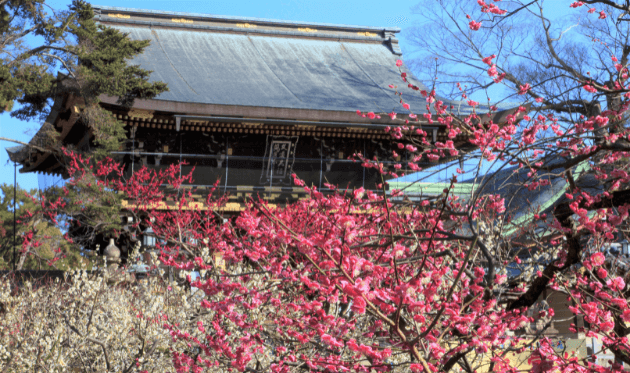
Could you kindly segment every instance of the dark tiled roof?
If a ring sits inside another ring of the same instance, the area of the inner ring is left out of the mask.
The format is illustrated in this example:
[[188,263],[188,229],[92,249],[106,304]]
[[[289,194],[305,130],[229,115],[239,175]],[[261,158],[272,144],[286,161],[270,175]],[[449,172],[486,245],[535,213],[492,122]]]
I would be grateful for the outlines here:
[[[395,35],[400,29],[276,21],[272,20],[143,10],[95,6],[98,21],[128,34],[133,40],[151,40],[151,45],[131,62],[153,71],[151,79],[166,82],[171,90],[158,96],[157,100],[192,103],[338,111],[390,111],[405,112],[389,84],[405,85],[395,64],[401,57]],[[423,111],[427,101],[418,93],[404,88],[404,97],[418,113]],[[467,114],[471,109],[461,102],[449,101],[462,114]],[[412,83],[421,86],[411,75],[403,65]]]

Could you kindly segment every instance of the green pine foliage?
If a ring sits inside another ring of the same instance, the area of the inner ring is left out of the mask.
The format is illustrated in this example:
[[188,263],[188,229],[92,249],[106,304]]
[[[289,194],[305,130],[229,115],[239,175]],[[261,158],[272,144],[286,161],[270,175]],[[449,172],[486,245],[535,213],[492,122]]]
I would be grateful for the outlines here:
[[[96,156],[100,158],[110,151],[119,149],[125,137],[123,124],[100,108],[98,97],[102,94],[119,98],[121,104],[131,106],[136,98],[152,98],[167,90],[166,83],[147,81],[151,72],[135,66],[128,66],[127,61],[140,53],[149,45],[149,41],[133,41],[120,31],[96,24],[92,7],[85,1],[75,0],[68,10],[50,13],[43,0],[0,0],[0,73],[0,112],[10,111],[12,116],[23,120],[38,119],[43,120],[49,113],[54,98],[58,95],[73,94],[83,99],[81,121],[94,133],[94,143],[98,149]],[[26,42],[26,37],[33,37],[40,43],[36,47]],[[21,105],[13,105],[14,101]]]
[[90,173],[85,176],[76,182],[62,187],[55,187],[47,189],[44,193],[46,201],[57,201],[60,197],[65,203],[63,219],[69,222],[68,231],[73,240],[71,246],[76,252],[85,249],[95,251],[99,249],[95,245],[101,245],[100,249],[104,248],[108,238],[118,238],[123,228],[121,216],[121,207],[124,195],[98,184],[96,177]]
[[[14,252],[16,253],[15,262],[19,261],[20,252],[24,238],[24,234],[34,228],[37,233],[37,238],[41,243],[37,250],[26,256],[22,269],[49,269],[54,268],[62,270],[73,268],[79,268],[83,265],[91,267],[90,260],[82,254],[81,250],[71,245],[65,240],[59,227],[38,217],[39,206],[27,195],[25,190],[17,186],[16,201],[16,233],[14,238],[14,225],[13,202],[14,190],[13,185],[1,184],[0,189],[0,270],[13,269]],[[51,268],[49,264],[54,257],[62,257],[53,263]],[[29,195],[36,195],[38,190],[30,190]]]
[[[84,0],[74,0],[67,10],[51,10],[44,0],[0,0],[0,113],[9,112],[11,116],[23,120],[44,120],[49,114],[56,98],[74,96],[80,100],[72,109],[80,113],[78,126],[85,126],[86,133],[91,135],[89,146],[74,150],[96,161],[121,148],[126,137],[123,123],[99,105],[99,95],[117,97],[121,105],[131,107],[135,99],[152,98],[167,90],[166,83],[149,81],[150,71],[127,65],[127,61],[139,54],[149,45],[149,41],[132,41],[121,31],[96,24],[92,7]],[[19,226],[16,238],[29,229],[35,229],[43,245],[36,255],[28,255],[22,268],[37,268],[55,255],[55,249],[60,247],[65,256],[54,264],[59,268],[76,267],[87,259],[81,253],[86,249],[94,250],[107,236],[117,237],[121,230],[121,201],[124,196],[97,186],[97,180],[84,180],[69,187],[46,190],[46,201],[54,201],[61,198],[66,202],[64,216],[51,218],[40,214]],[[13,216],[9,206],[13,197],[11,186],[3,186],[2,210],[0,214],[0,268],[6,268],[12,262]],[[61,148],[55,127],[48,124],[38,132],[37,151],[46,148],[61,162],[67,160]],[[37,207],[25,197],[18,197],[19,206],[18,213]],[[63,230],[74,240],[71,244],[64,240],[56,219],[69,223]]]

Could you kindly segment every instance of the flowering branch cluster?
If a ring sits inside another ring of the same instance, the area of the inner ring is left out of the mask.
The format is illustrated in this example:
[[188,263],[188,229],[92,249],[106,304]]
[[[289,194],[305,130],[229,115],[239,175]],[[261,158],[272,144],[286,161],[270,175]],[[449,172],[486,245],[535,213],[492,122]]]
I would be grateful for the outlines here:
[[[627,260],[604,254],[605,249],[626,238],[630,205],[630,135],[626,122],[630,97],[626,66],[613,57],[614,84],[604,86],[589,80],[582,83],[586,92],[603,95],[612,102],[608,109],[570,121],[545,111],[531,116],[532,103],[525,102],[497,117],[498,108],[489,104],[487,111],[468,97],[464,87],[458,86],[462,96],[473,109],[469,115],[454,115],[453,105],[438,97],[435,91],[412,82],[398,61],[403,87],[419,92],[427,101],[422,113],[413,112],[398,86],[392,85],[404,113],[357,113],[369,120],[389,116],[393,159],[405,153],[408,164],[388,164],[364,154],[353,155],[363,166],[377,169],[383,175],[379,190],[334,190],[325,194],[294,176],[294,182],[307,190],[308,198],[278,208],[253,198],[237,217],[222,216],[225,197],[196,201],[185,185],[192,182],[190,175],[180,175],[178,164],[157,172],[143,169],[124,179],[121,166],[107,159],[95,164],[70,153],[71,188],[114,193],[110,203],[126,199],[129,213],[138,218],[134,227],[150,226],[158,239],[157,267],[173,269],[198,291],[197,313],[175,316],[169,302],[159,303],[155,312],[138,312],[155,341],[167,333],[171,342],[156,361],[167,357],[176,372],[229,371],[270,372],[347,372],[394,371],[435,372],[455,370],[517,372],[510,357],[539,342],[527,356],[533,371],[584,372],[616,372],[630,362]],[[598,339],[615,357],[614,364],[598,364],[593,358],[558,352],[544,331],[556,321],[554,308],[541,311],[538,317],[546,321],[544,327],[533,331],[531,309],[544,300],[547,289],[564,295],[571,311],[587,323],[571,325],[571,332]],[[50,326],[59,341],[29,352],[33,356],[57,356],[51,350],[92,342],[91,355],[80,358],[112,368],[112,356],[120,356],[120,368],[131,361],[123,355],[138,354],[146,348],[118,347],[98,328],[80,327],[85,311],[58,311],[69,320]],[[473,169],[459,169],[457,173],[474,174],[468,196],[457,192],[458,178],[455,174],[439,194],[407,196],[403,190],[388,189],[386,180],[404,175],[403,168],[418,172],[429,162],[445,162],[465,156],[477,162]],[[64,214],[84,223],[89,201],[60,197],[43,201],[41,214],[51,221]],[[10,331],[25,326],[19,317],[7,324],[5,349],[19,351],[27,345]],[[481,58],[493,83],[515,78],[497,67],[494,54]],[[516,95],[547,103],[534,84],[518,82]],[[492,175],[482,175],[489,168],[506,177],[500,183],[511,184],[510,195],[491,187]],[[479,1],[480,11],[490,17],[510,15],[495,4]],[[552,201],[525,208],[522,196],[555,195]],[[129,290],[111,291],[108,296],[121,296],[121,304],[136,302]],[[438,141],[426,126],[438,129],[448,140]],[[105,299],[96,287],[85,301]],[[135,333],[136,328],[126,324],[117,333]],[[470,30],[480,30],[482,22],[470,21]],[[103,318],[127,317],[102,311]],[[570,5],[577,8],[592,1],[580,1]],[[70,204],[80,206],[70,214],[66,212]],[[70,286],[68,296],[82,290]],[[24,240],[35,248],[37,238]],[[12,351],[4,364],[13,364]],[[130,369],[148,369],[140,364]]]
[[0,285],[0,368],[7,372],[36,371],[61,372],[67,371],[128,372],[175,371],[172,350],[195,352],[185,343],[174,340],[168,330],[163,327],[164,323],[171,323],[192,329],[206,320],[195,296],[175,285],[169,287],[157,278],[151,279],[143,285],[132,285],[124,279],[106,278],[89,274],[85,271],[77,270],[67,274],[65,278],[45,283],[33,283],[24,279],[4,277]]

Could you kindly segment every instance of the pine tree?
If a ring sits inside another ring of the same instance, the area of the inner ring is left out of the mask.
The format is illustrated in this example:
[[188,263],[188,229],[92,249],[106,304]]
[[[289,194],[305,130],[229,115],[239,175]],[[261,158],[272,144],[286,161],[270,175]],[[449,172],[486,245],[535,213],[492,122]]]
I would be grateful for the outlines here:
[[[68,10],[49,12],[44,0],[0,0],[0,113],[9,110],[12,116],[23,120],[42,119],[49,114],[54,98],[59,95],[70,93],[82,99],[85,104],[81,109],[81,122],[93,131],[97,156],[102,156],[120,147],[120,142],[125,138],[123,125],[100,107],[98,97],[102,94],[119,98],[121,104],[131,106],[136,98],[152,98],[168,89],[165,83],[148,81],[150,72],[135,66],[127,66],[127,60],[139,54],[149,45],[149,41],[133,41],[120,31],[96,24],[92,7],[83,0],[74,0]],[[33,41],[37,41],[39,45],[33,46]]]
[[59,227],[46,220],[39,218],[37,212],[41,208],[30,196],[37,196],[38,190],[27,191],[17,186],[16,195],[16,228],[14,236],[14,224],[13,203],[14,189],[13,185],[1,184],[0,189],[0,269],[5,270],[10,269],[20,261],[22,245],[25,239],[25,234],[32,230],[36,232],[41,244],[36,250],[30,250],[23,260],[22,269],[48,269],[50,263],[55,268],[64,270],[79,267],[83,264],[90,266],[89,259],[74,248],[68,243]]
[[[149,45],[149,41],[132,41],[121,31],[97,24],[92,7],[86,1],[74,0],[67,10],[51,10],[44,0],[0,0],[0,113],[9,111],[11,116],[23,120],[44,120],[51,111],[55,98],[71,95],[79,99],[80,104],[74,107],[80,112],[79,124],[93,135],[90,154],[84,154],[94,160],[102,159],[112,151],[120,149],[122,142],[126,139],[124,125],[99,105],[99,95],[119,97],[119,104],[130,107],[136,98],[152,98],[167,90],[166,83],[148,81],[150,71],[127,65],[127,61],[139,54]],[[61,246],[46,248],[29,248],[33,252],[25,257],[24,268],[35,267],[42,261],[57,260],[58,268],[78,265],[82,259],[81,250],[96,247],[95,241],[119,234],[122,194],[96,187],[97,179],[81,184],[46,191],[47,201],[63,201],[67,207],[64,217],[48,216],[38,222],[24,221],[19,231],[37,232],[38,238],[46,240],[48,236],[62,238],[61,230],[49,231],[61,218],[68,222],[68,232],[78,240],[70,244],[66,242]],[[39,130],[37,146],[31,146],[32,151],[52,152],[61,163],[67,159],[51,125]],[[0,266],[5,267],[12,257],[13,221],[12,213],[3,208],[1,219],[2,248],[0,254]],[[19,198],[20,214],[34,209],[25,196]],[[7,197],[2,199],[3,207],[12,200],[12,187],[5,186],[2,190]],[[41,261],[34,261],[37,256]]]

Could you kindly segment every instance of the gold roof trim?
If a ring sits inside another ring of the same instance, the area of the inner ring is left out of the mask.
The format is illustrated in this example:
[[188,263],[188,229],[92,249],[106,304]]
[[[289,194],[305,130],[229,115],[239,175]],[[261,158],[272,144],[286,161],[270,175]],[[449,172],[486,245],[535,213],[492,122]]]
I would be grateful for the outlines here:
[[174,18],[173,17],[172,22],[181,23],[185,23],[190,24],[194,23],[193,20],[190,20],[182,18]]

